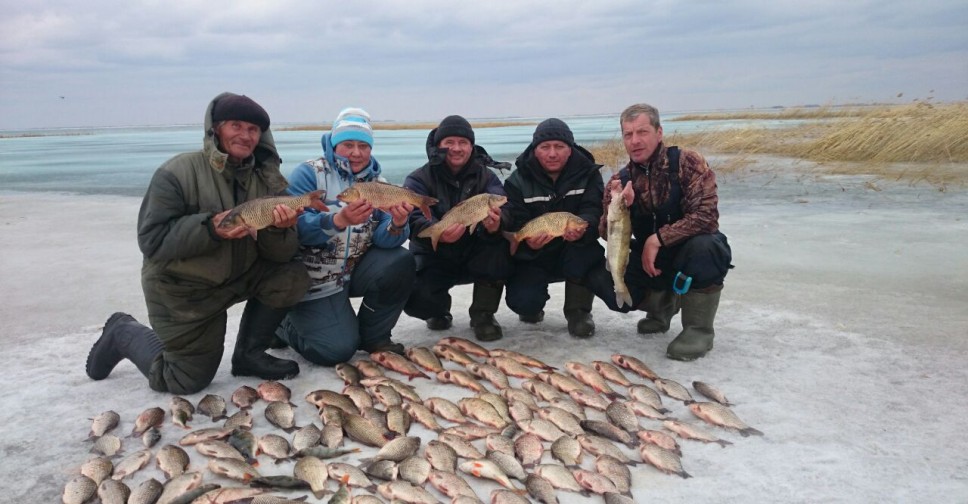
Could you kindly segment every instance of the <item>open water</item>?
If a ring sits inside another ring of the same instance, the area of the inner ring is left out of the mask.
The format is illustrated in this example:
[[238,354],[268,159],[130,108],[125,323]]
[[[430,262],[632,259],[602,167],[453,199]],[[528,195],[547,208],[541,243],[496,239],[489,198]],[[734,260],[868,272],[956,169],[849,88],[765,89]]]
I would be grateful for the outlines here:
[[[33,191],[142,196],[156,168],[175,154],[200,149],[202,141],[202,126],[184,126],[70,130],[34,130],[27,132],[0,132],[0,191]],[[425,142],[429,129],[375,130],[374,156],[381,162],[384,177],[392,183],[401,184],[406,176],[427,161]],[[521,125],[475,129],[476,140],[495,160],[512,162],[530,143],[535,125],[542,119],[513,119]],[[288,131],[281,129],[273,132],[283,163],[282,173],[287,174],[300,162],[321,156],[320,131]],[[585,146],[621,138],[617,115],[563,117],[574,133],[578,144]],[[665,131],[690,132],[702,127],[709,127],[709,123],[669,122],[664,121]]]

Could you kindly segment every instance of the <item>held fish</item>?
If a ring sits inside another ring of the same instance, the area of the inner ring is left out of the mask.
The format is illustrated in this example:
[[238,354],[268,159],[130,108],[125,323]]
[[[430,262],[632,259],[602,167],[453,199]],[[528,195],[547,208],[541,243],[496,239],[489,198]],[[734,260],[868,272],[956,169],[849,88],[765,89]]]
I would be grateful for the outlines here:
[[431,238],[433,251],[436,251],[441,234],[454,224],[459,224],[470,228],[468,233],[473,233],[477,225],[486,218],[490,208],[499,208],[507,202],[507,196],[483,193],[471,197],[459,203],[446,212],[439,221],[423,230],[418,234],[418,238]]
[[273,210],[278,205],[284,205],[295,211],[308,207],[321,211],[329,210],[322,201],[325,191],[318,190],[298,196],[270,196],[258,198],[245,202],[233,208],[218,225],[223,229],[230,229],[240,226],[246,227],[250,236],[255,240],[258,231],[273,224]]
[[621,190],[610,183],[611,200],[608,206],[606,217],[607,231],[607,259],[606,264],[613,280],[616,299],[616,303],[619,307],[632,306],[631,296],[623,278],[628,264],[632,229],[629,209],[634,199],[634,194],[630,180]]
[[376,181],[369,182],[356,182],[336,196],[338,200],[348,204],[361,199],[365,200],[375,208],[386,211],[391,207],[403,203],[408,203],[419,209],[427,219],[433,218],[429,207],[438,203],[437,199],[427,196],[418,194],[407,188],[384,182]]
[[584,233],[588,226],[587,221],[569,212],[548,212],[527,222],[516,232],[504,232],[504,236],[510,241],[510,255],[514,255],[522,241],[542,235],[548,235],[555,238],[561,237],[568,232],[574,230]]

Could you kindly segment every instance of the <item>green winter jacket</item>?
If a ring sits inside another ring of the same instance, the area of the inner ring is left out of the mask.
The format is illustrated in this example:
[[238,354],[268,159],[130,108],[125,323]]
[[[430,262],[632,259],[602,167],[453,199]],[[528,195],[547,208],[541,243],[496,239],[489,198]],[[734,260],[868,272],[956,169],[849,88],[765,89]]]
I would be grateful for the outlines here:
[[249,200],[264,196],[284,194],[287,184],[279,169],[281,162],[270,130],[264,131],[254,154],[239,167],[228,166],[226,154],[218,150],[212,119],[212,112],[215,102],[231,94],[224,93],[211,100],[205,115],[203,146],[201,150],[177,155],[157,169],[146,192],[138,217],[138,242],[143,255],[142,281],[147,300],[152,303],[151,292],[162,292],[165,298],[179,291],[195,297],[206,290],[230,284],[249,270],[259,258],[280,263],[289,262],[298,250],[298,237],[295,229],[266,228],[258,232],[258,241],[249,237],[235,240],[222,240],[215,234],[211,220],[214,215]]

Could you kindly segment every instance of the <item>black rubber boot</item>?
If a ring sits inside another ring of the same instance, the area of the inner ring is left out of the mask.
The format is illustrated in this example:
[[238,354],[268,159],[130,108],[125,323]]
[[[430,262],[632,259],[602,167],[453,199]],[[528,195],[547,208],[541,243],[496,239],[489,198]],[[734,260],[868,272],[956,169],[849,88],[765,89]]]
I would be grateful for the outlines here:
[[646,317],[639,320],[637,328],[639,334],[644,334],[664,333],[669,330],[672,318],[679,310],[679,296],[672,291],[664,290],[649,290],[644,300],[640,304],[638,308],[647,312]]
[[499,305],[503,291],[503,282],[487,282],[482,281],[474,283],[472,304],[469,308],[470,326],[474,329],[475,337],[481,341],[493,341],[501,339],[503,335],[501,327],[494,317]]
[[519,321],[530,324],[536,324],[542,322],[545,314],[543,310],[533,314],[519,314]]
[[571,281],[565,281],[565,297],[563,311],[567,322],[569,334],[578,338],[588,338],[595,334],[595,324],[591,314],[592,306],[594,299],[594,295],[589,289],[582,285]]
[[101,336],[91,349],[86,362],[86,374],[94,380],[101,380],[107,378],[119,362],[126,358],[132,361],[143,375],[147,377],[153,362],[163,350],[163,345],[153,330],[139,323],[129,314],[118,312],[111,315],[105,323]]
[[296,362],[275,357],[266,353],[275,336],[275,332],[288,313],[288,308],[282,309],[272,308],[253,298],[248,301],[243,313],[232,359],[232,368],[231,372],[233,376],[253,376],[268,380],[279,380],[298,376],[299,368]]
[[694,360],[704,356],[713,348],[713,342],[715,334],[713,326],[723,286],[719,285],[705,289],[689,291],[681,297],[682,318],[683,330],[669,345],[667,349],[667,357],[671,359],[686,361]]
[[446,330],[452,327],[452,314],[447,314],[439,317],[432,317],[426,320],[426,324],[428,329],[435,331]]

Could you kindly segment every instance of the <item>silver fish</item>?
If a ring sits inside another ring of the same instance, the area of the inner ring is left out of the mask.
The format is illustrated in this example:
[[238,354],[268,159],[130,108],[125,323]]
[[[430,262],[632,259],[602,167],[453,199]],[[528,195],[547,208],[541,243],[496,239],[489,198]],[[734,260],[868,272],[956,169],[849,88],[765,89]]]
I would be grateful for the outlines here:
[[151,458],[151,454],[150,450],[144,449],[130,454],[115,465],[115,469],[111,479],[120,480],[131,475],[145,466]]
[[418,486],[423,486],[428,479],[432,469],[431,463],[424,458],[415,455],[402,460],[398,465],[398,473],[400,478]]
[[661,471],[670,474],[675,474],[685,479],[691,477],[683,468],[680,459],[676,454],[657,445],[646,443],[639,446],[639,450],[642,460],[652,465]]
[[65,504],[84,504],[94,497],[97,491],[98,484],[86,476],[82,475],[78,475],[70,480],[65,486],[62,496],[62,502]]
[[596,494],[602,494],[606,492],[614,492],[618,491],[614,483],[604,475],[594,472],[579,468],[573,470],[573,474],[577,482],[584,488]]
[[148,428],[160,426],[164,422],[165,412],[160,408],[154,407],[145,410],[136,418],[134,427],[131,434],[131,437],[140,437]]
[[580,443],[574,438],[565,434],[553,442],[551,446],[551,452],[553,457],[569,467],[576,467],[580,465],[583,457],[583,450]]
[[242,385],[234,391],[230,398],[233,404],[242,409],[249,409],[260,397],[258,391],[246,385]]
[[113,472],[114,466],[111,460],[107,457],[99,456],[90,459],[83,464],[80,469],[81,474],[88,477],[97,484],[99,484],[110,476]]
[[294,476],[301,479],[310,485],[311,491],[316,498],[320,499],[327,493],[326,484],[328,477],[328,471],[327,464],[317,457],[307,456],[299,459],[296,463],[293,470]]
[[277,381],[272,380],[268,380],[263,382],[256,388],[260,398],[267,402],[272,402],[276,401],[281,402],[291,402],[291,390],[283,384]]
[[226,411],[226,400],[217,394],[206,394],[199,402],[197,406],[196,411],[201,414],[210,417],[213,422],[215,422],[227,418]]
[[756,435],[763,436],[762,432],[748,425],[739,418],[731,409],[721,404],[713,402],[698,402],[687,405],[693,414],[710,424],[736,430],[743,436]]
[[189,455],[181,448],[175,445],[167,444],[159,449],[155,456],[157,466],[166,476],[168,480],[183,474],[187,470],[190,460]]
[[90,432],[88,436],[91,439],[100,437],[117,427],[120,421],[120,416],[114,411],[109,410],[101,413],[92,418],[92,424]]
[[539,502],[546,504],[558,504],[559,500],[556,494],[554,487],[548,479],[536,474],[529,474],[525,480],[525,486],[528,491],[529,495]]
[[103,481],[98,485],[97,494],[100,499],[102,504],[125,504],[131,493],[130,488],[122,482],[116,480],[108,479]]
[[120,438],[111,434],[104,434],[95,440],[90,451],[93,453],[100,453],[108,457],[112,457],[120,451],[122,444]]
[[725,406],[731,406],[731,404],[722,392],[715,387],[707,383],[700,381],[693,381],[692,385],[695,390],[704,396],[716,402]]
[[460,496],[478,497],[474,491],[464,478],[455,473],[446,471],[432,470],[428,478],[428,482],[436,489],[443,494],[454,499]]
[[154,504],[160,497],[163,491],[164,484],[153,478],[149,478],[141,483],[132,490],[128,498],[128,504]]
[[276,401],[272,401],[266,407],[264,414],[266,419],[272,424],[282,429],[288,433],[295,431],[298,427],[295,423],[295,413],[292,405],[288,402]]

